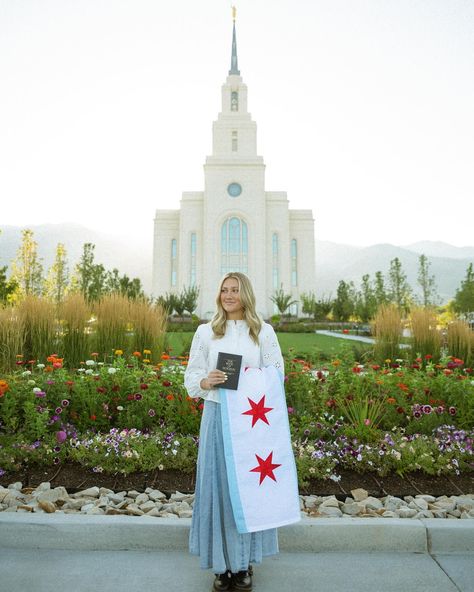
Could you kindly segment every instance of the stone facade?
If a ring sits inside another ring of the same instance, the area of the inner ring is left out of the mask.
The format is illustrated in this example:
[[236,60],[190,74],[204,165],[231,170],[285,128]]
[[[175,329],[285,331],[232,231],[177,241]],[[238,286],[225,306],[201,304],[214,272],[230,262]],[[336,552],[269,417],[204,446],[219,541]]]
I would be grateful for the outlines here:
[[228,271],[242,271],[250,277],[256,293],[258,311],[266,319],[276,311],[270,297],[279,287],[297,300],[301,293],[315,290],[314,222],[311,210],[290,210],[286,192],[265,191],[265,165],[262,157],[257,154],[257,127],[247,108],[247,88],[237,68],[237,57],[234,25],[231,69],[222,89],[222,109],[213,125],[213,148],[204,165],[204,191],[183,192],[179,210],[157,210],[154,229],[153,292],[154,297],[170,292],[180,292],[184,286],[199,285],[200,293],[197,314],[203,318],[209,318],[214,311],[216,290],[222,275]]

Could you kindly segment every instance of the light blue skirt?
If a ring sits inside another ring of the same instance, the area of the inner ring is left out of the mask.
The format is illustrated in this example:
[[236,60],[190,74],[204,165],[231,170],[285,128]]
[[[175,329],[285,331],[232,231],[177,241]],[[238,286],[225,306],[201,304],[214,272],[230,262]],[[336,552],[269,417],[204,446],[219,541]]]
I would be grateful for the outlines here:
[[220,405],[212,401],[205,401],[203,414],[201,422],[194,507],[189,540],[189,553],[200,556],[200,566],[204,569],[212,569],[214,573],[223,573],[227,570],[235,572],[246,570],[250,563],[261,563],[263,557],[278,554],[278,545],[277,528],[248,534],[238,534],[234,519],[228,487],[222,432]]

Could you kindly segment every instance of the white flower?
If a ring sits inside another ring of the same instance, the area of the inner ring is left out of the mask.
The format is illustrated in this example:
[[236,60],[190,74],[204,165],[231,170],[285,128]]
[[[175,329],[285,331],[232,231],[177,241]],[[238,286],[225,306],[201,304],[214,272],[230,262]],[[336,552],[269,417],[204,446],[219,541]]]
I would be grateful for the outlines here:
[[180,444],[181,443],[177,440],[175,440],[173,444],[176,446],[179,446]]
[[119,411],[123,411],[124,408],[122,407],[124,406],[120,406],[120,405],[115,408]]
[[174,455],[178,454],[177,453],[177,450],[176,449],[172,449],[173,456]]
[[27,376],[31,375],[31,371],[29,370],[25,370],[27,371],[22,372],[22,376]]
[[45,368],[45,364],[40,364],[42,363],[38,364],[37,363],[37,368],[40,369],[41,369]]
[[41,392],[41,389],[37,387],[35,387],[32,389],[34,393],[39,392]]
[[104,362],[97,362],[98,367],[99,366],[103,366],[104,364]]
[[109,367],[111,368],[108,368],[108,373],[111,374],[111,375],[116,373],[117,371],[117,369],[113,367]]
[[29,385],[33,385],[35,384],[35,380],[30,379],[29,381],[28,379],[28,383]]
[[85,369],[81,368],[76,371],[79,373],[84,373],[85,371]]
[[85,369],[85,374],[91,375],[93,374],[93,370],[91,369],[87,369],[86,371]]
[[160,471],[164,470],[164,467],[161,463],[158,467],[158,468]]
[[97,363],[93,360],[88,360],[84,363],[88,366],[93,366]]

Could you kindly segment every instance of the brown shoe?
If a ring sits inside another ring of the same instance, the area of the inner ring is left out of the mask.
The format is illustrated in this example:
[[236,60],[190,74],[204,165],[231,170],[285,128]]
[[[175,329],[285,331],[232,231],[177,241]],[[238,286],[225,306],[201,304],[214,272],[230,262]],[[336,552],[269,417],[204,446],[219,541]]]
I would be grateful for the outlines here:
[[241,571],[237,573],[233,573],[232,575],[233,589],[237,591],[246,592],[251,592],[252,588],[252,573],[250,569],[245,571]]
[[222,574],[215,574],[215,579],[213,585],[213,589],[212,587],[213,592],[225,592],[231,590],[232,583],[231,574],[230,570]]

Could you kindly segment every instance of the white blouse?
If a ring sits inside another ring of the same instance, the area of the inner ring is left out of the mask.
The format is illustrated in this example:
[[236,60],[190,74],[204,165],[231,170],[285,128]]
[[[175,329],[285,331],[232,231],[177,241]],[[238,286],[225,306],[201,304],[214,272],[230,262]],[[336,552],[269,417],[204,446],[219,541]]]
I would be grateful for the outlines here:
[[200,325],[197,329],[192,342],[189,360],[184,377],[184,383],[189,395],[194,398],[200,397],[211,401],[220,402],[219,389],[205,390],[201,389],[200,384],[201,380],[207,377],[209,372],[216,368],[218,352],[232,353],[242,355],[242,367],[263,367],[273,365],[283,374],[284,370],[284,363],[277,337],[271,325],[263,322],[259,337],[259,345],[256,345],[249,335],[249,329],[245,320],[231,320],[226,322],[226,333],[221,339],[215,337],[210,323]]

